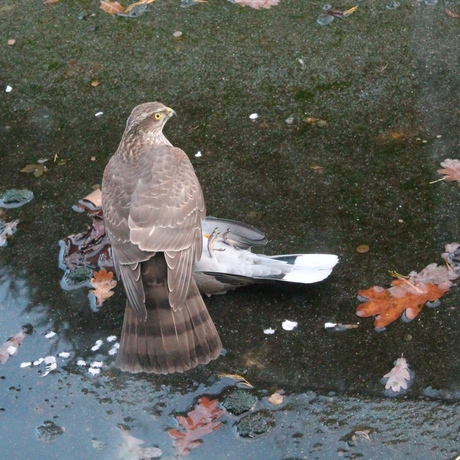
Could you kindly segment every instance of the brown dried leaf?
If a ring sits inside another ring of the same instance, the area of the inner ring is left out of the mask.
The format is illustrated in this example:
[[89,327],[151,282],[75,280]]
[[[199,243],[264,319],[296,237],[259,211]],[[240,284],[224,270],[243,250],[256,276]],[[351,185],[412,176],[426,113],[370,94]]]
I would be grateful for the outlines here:
[[268,399],[268,400],[271,404],[278,405],[282,404],[284,397],[283,395],[277,392],[274,392]]
[[308,124],[312,125],[313,126],[324,127],[328,125],[327,121],[316,117],[305,117],[303,121]]
[[94,272],[94,276],[91,280],[91,284],[95,289],[89,291],[96,296],[97,305],[101,305],[106,299],[110,297],[114,294],[111,290],[118,284],[113,278],[113,272],[108,272],[104,269],[102,269],[98,272]]
[[48,171],[47,167],[43,164],[29,164],[24,167],[24,168],[20,170],[20,172],[29,173],[33,173],[35,177],[40,177],[43,173]]
[[125,12],[125,8],[118,2],[113,2],[109,0],[101,0],[100,5],[101,9],[106,13],[116,15],[120,13],[124,13]]
[[141,0],[137,2],[129,5],[125,10],[124,13],[126,14],[128,13],[136,7],[140,5],[154,3],[152,2],[156,0]]
[[453,18],[460,18],[460,14],[454,12],[446,8],[445,11],[446,15],[447,15]]

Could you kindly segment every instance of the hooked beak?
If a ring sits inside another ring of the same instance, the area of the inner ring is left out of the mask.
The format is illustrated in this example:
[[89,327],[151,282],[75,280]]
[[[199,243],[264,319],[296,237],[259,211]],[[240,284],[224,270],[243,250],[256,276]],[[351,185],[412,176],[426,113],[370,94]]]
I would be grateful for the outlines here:
[[169,117],[167,118],[170,118],[175,115],[176,115],[176,112],[172,109],[168,107],[166,107],[165,111],[167,116]]

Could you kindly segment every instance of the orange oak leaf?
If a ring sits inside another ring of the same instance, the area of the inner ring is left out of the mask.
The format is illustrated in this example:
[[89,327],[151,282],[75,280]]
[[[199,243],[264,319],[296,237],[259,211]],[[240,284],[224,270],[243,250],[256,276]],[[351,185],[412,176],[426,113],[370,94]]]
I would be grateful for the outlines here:
[[102,269],[98,272],[94,272],[94,276],[91,280],[91,284],[95,289],[89,291],[96,296],[97,305],[101,305],[106,299],[110,297],[114,294],[111,290],[116,286],[117,282],[113,278],[113,272],[108,272],[104,269]]
[[176,416],[179,425],[184,428],[184,431],[172,428],[168,429],[168,433],[174,438],[173,446],[178,456],[185,456],[189,454],[191,449],[201,446],[203,436],[221,428],[223,424],[220,422],[215,422],[215,420],[224,414],[224,410],[218,407],[219,402],[216,398],[212,400],[206,397],[201,397],[198,401],[198,405],[184,416]]
[[439,285],[431,283],[413,283],[404,279],[397,279],[392,282],[392,287],[387,289],[379,286],[374,286],[368,289],[359,291],[358,295],[369,300],[357,307],[356,314],[361,317],[366,317],[375,316],[374,328],[383,328],[405,314],[406,320],[412,320],[419,314],[426,302],[433,302],[437,300],[451,288],[447,284]]

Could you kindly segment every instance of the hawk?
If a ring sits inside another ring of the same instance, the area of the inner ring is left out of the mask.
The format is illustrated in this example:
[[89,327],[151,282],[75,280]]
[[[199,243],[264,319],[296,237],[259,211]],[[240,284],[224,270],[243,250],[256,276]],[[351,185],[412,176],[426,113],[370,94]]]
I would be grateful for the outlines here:
[[162,132],[165,123],[175,112],[161,103],[151,102],[139,105],[132,110],[118,148],[105,168],[102,183],[102,206],[106,229],[111,245],[117,276],[122,279],[127,298],[119,352],[115,363],[123,371],[165,374],[186,371],[200,364],[204,364],[218,357],[222,349],[220,338],[193,277],[193,267],[202,255],[202,221],[205,217],[205,205],[202,190],[191,163],[184,151],[172,145]]

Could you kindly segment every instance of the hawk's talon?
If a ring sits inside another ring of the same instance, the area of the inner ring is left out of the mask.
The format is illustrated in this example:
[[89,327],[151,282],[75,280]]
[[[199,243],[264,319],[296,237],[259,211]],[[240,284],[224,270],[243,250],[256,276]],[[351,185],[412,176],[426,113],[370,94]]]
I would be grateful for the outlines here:
[[215,248],[215,245],[220,235],[221,234],[217,231],[219,227],[216,227],[210,235],[209,235],[207,247],[208,251],[210,257],[213,258],[213,251],[223,251],[226,249],[222,248]]

